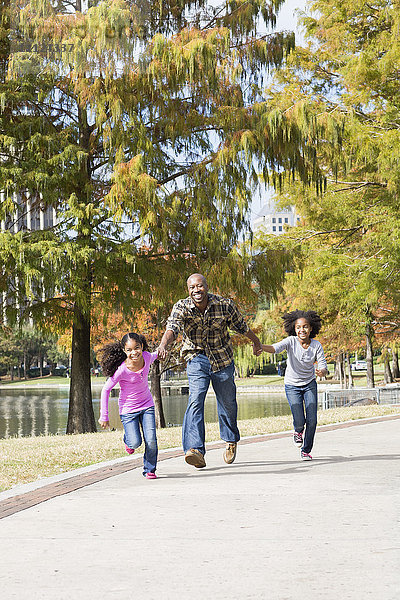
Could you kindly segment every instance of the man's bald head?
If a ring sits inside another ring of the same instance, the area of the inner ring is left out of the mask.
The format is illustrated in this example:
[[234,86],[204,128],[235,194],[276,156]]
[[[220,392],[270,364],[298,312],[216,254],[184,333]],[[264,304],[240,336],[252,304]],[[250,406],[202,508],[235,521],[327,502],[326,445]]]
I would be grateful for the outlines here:
[[187,280],[187,285],[189,288],[189,283],[192,279],[196,278],[201,280],[204,286],[208,288],[207,282],[205,277],[201,274],[197,273],[193,273],[195,274],[190,275]]

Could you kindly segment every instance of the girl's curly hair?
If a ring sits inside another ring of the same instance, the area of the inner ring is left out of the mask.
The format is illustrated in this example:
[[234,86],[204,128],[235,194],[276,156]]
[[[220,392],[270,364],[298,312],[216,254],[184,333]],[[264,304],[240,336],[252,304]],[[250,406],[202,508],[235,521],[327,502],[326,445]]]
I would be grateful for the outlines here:
[[290,336],[296,336],[295,328],[295,324],[298,319],[303,318],[308,321],[311,327],[310,338],[314,338],[318,334],[320,330],[322,325],[322,321],[318,313],[312,310],[308,311],[298,310],[294,310],[282,316],[285,332]]
[[132,339],[138,342],[142,347],[143,352],[148,350],[147,341],[143,335],[135,333],[129,333],[124,335],[120,342],[117,342],[107,345],[100,350],[101,355],[100,362],[103,373],[108,377],[112,376],[120,365],[126,360],[127,356],[124,351],[125,346],[129,339]]

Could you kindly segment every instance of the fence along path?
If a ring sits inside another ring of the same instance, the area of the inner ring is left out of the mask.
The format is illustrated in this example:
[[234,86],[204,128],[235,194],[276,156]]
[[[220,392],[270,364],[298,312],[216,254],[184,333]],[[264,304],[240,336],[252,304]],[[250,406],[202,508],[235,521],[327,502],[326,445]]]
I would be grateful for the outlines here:
[[357,405],[379,404],[384,405],[400,404],[400,387],[394,387],[392,388],[366,388],[333,390],[325,391],[322,398],[322,408],[325,409]]

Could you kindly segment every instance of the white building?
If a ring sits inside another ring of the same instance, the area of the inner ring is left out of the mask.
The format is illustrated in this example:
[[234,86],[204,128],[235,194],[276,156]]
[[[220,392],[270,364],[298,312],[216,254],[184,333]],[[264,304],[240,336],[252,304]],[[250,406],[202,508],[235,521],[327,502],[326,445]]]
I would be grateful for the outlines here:
[[[13,193],[13,199],[15,207],[15,211],[0,222],[0,230],[5,231],[9,230],[16,233],[22,230],[34,231],[39,230],[44,230],[53,227],[57,222],[55,208],[44,208],[41,203],[40,197],[32,198],[28,192],[23,193]],[[0,204],[3,204],[5,197],[4,191],[0,191]]]
[[272,201],[267,203],[261,208],[256,217],[252,222],[252,229],[254,233],[261,230],[266,233],[276,235],[281,235],[290,227],[296,226],[299,222],[300,218],[296,213],[294,207],[283,210],[276,207]]
[[[57,224],[56,210],[51,207],[44,207],[41,201],[40,195],[33,197],[26,191],[19,193],[13,193],[14,211],[0,220],[0,234],[7,231],[14,233],[21,231],[33,231],[50,229]],[[18,312],[22,311],[27,299],[17,293],[12,300],[8,292],[4,290],[0,295],[0,324],[7,324],[7,310],[13,303],[15,308]],[[14,291],[18,289],[18,277],[12,273],[6,273],[3,267],[3,277],[7,277],[7,284],[8,290],[12,289]],[[39,282],[37,282],[31,286],[36,296],[43,301],[46,296],[46,292]],[[4,191],[0,191],[0,204],[5,203],[5,195]]]

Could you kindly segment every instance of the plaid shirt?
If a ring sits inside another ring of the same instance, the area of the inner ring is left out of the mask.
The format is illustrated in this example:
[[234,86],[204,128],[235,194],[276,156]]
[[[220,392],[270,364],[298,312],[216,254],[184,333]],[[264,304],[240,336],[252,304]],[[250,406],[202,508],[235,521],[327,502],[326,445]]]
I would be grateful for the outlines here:
[[166,329],[172,331],[176,337],[179,333],[183,331],[183,342],[181,355],[187,362],[200,353],[204,353],[208,357],[213,373],[228,366],[233,360],[233,351],[228,331],[228,327],[240,334],[245,334],[249,329],[243,317],[232,300],[209,293],[207,306],[204,314],[197,308],[190,297],[180,300],[174,305],[170,316],[167,321]]

